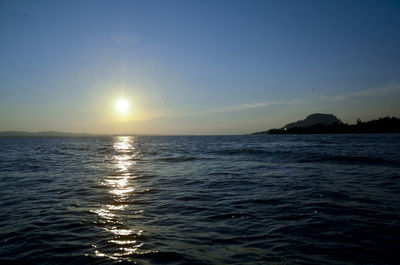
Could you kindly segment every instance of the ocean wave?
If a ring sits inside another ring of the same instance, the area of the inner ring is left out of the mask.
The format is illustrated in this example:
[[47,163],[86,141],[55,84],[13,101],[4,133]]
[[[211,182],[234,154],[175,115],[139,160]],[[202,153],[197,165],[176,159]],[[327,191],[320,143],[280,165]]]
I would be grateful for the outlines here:
[[268,153],[270,152],[261,149],[249,148],[238,148],[236,149],[226,149],[214,151],[212,152],[213,154],[222,155],[241,155],[245,154],[256,155]]
[[386,166],[400,166],[400,162],[379,157],[365,156],[350,156],[330,155],[310,155],[300,159],[299,160],[300,163],[308,163],[325,162],[343,164],[371,164],[379,166],[379,165]]
[[169,162],[184,162],[196,160],[197,158],[193,156],[188,156],[190,157],[164,157],[155,159],[158,161]]

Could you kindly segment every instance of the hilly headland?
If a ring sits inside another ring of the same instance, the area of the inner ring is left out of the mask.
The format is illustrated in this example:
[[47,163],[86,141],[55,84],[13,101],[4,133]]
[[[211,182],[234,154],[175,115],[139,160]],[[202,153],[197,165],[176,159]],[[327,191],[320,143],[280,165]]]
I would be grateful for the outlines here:
[[400,119],[395,117],[386,117],[364,122],[359,119],[355,124],[348,124],[344,123],[333,114],[328,114],[316,113],[308,116],[303,120],[301,120],[287,124],[281,128],[277,129],[272,129],[264,131],[253,133],[253,135],[262,134],[333,134],[356,133],[400,133]]

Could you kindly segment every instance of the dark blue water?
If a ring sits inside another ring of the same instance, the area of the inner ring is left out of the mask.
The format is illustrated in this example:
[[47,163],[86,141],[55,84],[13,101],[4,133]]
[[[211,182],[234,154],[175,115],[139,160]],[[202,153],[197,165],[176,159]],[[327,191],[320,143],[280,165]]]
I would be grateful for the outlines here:
[[29,264],[112,264],[116,263],[159,264],[400,264],[400,135],[278,135],[272,136],[137,137],[79,138],[0,138],[0,263]]

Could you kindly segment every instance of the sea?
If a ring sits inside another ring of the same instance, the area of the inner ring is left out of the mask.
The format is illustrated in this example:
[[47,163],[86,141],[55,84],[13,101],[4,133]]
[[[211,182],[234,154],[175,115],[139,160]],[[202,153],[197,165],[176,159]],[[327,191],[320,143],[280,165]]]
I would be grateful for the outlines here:
[[253,135],[231,136],[125,136],[66,138],[0,138],[0,264],[400,264],[400,134],[360,134],[356,135]]

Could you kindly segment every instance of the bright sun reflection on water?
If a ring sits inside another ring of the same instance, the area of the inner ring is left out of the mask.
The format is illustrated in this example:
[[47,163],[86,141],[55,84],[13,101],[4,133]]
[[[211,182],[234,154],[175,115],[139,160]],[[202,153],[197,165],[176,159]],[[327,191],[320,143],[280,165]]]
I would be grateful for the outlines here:
[[129,152],[132,147],[131,141],[131,137],[129,136],[120,136],[122,137],[118,137],[116,142],[115,142],[113,146],[116,151],[125,152]]
[[130,206],[129,201],[135,189],[131,182],[134,177],[132,174],[132,168],[136,163],[134,159],[136,155],[135,149],[133,144],[135,139],[132,136],[116,137],[113,146],[115,155],[113,156],[115,163],[114,174],[106,177],[100,181],[100,185],[107,187],[109,193],[112,197],[113,203],[103,205],[101,209],[93,211],[100,219],[100,223],[105,224],[104,229],[111,233],[113,239],[106,241],[113,246],[114,252],[109,254],[100,251],[100,246],[94,245],[96,256],[107,257],[113,259],[117,259],[138,253],[138,249],[143,246],[143,243],[138,243],[136,239],[144,231],[131,229],[123,223],[124,210]]
[[93,212],[97,214],[101,217],[107,219],[113,219],[115,216],[116,215],[112,213],[108,210],[104,209],[100,209]]
[[129,229],[119,229],[115,228],[113,229],[106,229],[109,231],[117,235],[124,235],[122,236],[130,235],[134,233],[135,232]]
[[106,205],[107,208],[111,210],[122,210],[127,207],[126,206],[126,205]]

